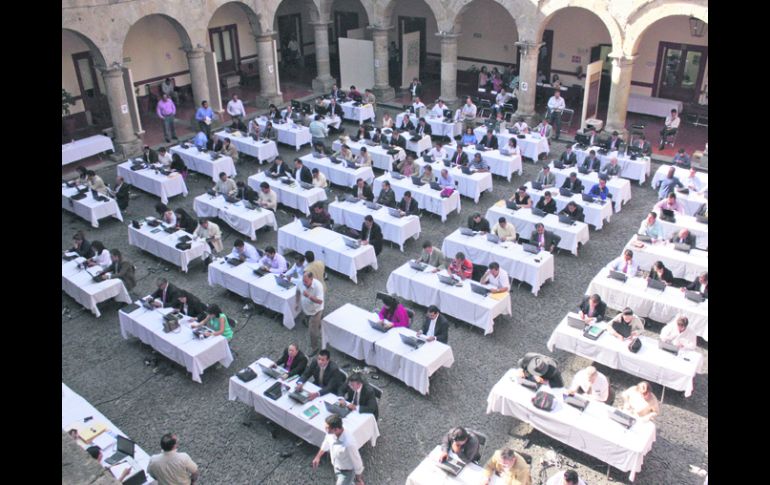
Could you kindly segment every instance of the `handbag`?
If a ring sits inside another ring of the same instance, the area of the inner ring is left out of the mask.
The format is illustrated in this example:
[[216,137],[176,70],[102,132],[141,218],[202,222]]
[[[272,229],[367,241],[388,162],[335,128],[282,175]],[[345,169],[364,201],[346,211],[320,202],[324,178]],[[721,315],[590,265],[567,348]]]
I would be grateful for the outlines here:
[[552,411],[554,407],[554,396],[551,394],[544,391],[538,391],[532,399],[532,402],[535,407],[539,409],[548,411]]
[[450,188],[446,187],[448,188],[444,188],[440,193],[440,197],[444,198],[448,198],[449,197],[454,193],[454,189]]
[[247,368],[240,370],[236,375],[240,380],[244,382],[248,382],[252,380],[257,377],[257,374],[250,368]]
[[637,337],[633,337],[628,346],[628,349],[633,353],[637,353],[640,349],[642,345],[641,340]]
[[191,243],[189,242],[180,242],[175,245],[176,248],[183,251],[191,248]]

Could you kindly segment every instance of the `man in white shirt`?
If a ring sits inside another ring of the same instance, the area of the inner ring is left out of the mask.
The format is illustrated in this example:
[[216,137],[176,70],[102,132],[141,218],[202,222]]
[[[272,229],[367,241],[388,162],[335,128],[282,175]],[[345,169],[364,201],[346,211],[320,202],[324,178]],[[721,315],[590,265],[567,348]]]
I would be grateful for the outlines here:
[[623,254],[623,255],[617,258],[610,264],[609,268],[612,270],[621,272],[625,274],[629,277],[634,277],[638,270],[638,266],[633,259],[633,253],[630,249],[626,249]]
[[172,156],[165,147],[160,147],[158,151],[158,162],[162,164],[165,167],[169,167],[172,162]]
[[282,255],[278,254],[273,246],[267,246],[264,252],[264,256],[259,261],[263,269],[270,272],[270,273],[281,274],[287,271],[287,263],[285,259]]
[[218,194],[233,196],[237,193],[237,185],[235,181],[228,177],[224,171],[219,174],[219,181],[216,182],[214,189]]
[[596,369],[594,366],[588,366],[575,374],[569,389],[570,396],[576,393],[582,394],[586,398],[603,402],[607,401],[609,394],[609,383],[607,377]]
[[546,485],[586,485],[586,482],[579,477],[576,471],[571,469],[563,472],[559,471],[546,481]]
[[324,289],[322,284],[318,279],[314,278],[313,272],[306,270],[303,275],[302,284],[298,285],[296,295],[298,308],[307,319],[308,323],[311,352],[309,356],[310,358],[319,352],[321,340],[321,323],[324,306]]
[[703,184],[699,178],[698,178],[696,170],[694,168],[690,168],[689,174],[687,178],[682,183],[689,189],[696,192],[700,192],[703,188]]
[[517,134],[522,134],[527,133],[529,128],[523,117],[520,117],[517,122],[513,125],[512,131]]
[[357,445],[352,437],[344,432],[342,417],[333,414],[328,416],[325,421],[327,434],[318,452],[312,462],[313,469],[317,469],[320,463],[321,458],[326,452],[330,452],[330,458],[335,471],[336,485],[364,485],[362,474],[364,467]]
[[275,211],[277,207],[277,197],[276,193],[272,190],[270,186],[267,182],[264,181],[260,183],[260,190],[258,194],[258,200],[257,202],[259,206]]
[[661,341],[667,342],[685,350],[694,350],[697,346],[697,336],[693,330],[688,328],[689,322],[687,316],[679,316],[670,322],[662,329],[660,337]]
[[150,459],[147,469],[150,476],[155,479],[161,484],[196,484],[199,474],[197,465],[190,457],[187,453],[178,452],[178,439],[176,435],[170,433],[164,435],[161,440],[161,449],[164,451],[160,454],[153,455]]
[[651,237],[653,241],[653,243],[657,240],[662,239],[663,232],[662,231],[661,225],[657,219],[657,213],[651,211],[648,216],[641,224],[639,229],[638,234],[642,234]]
[[228,256],[228,258],[233,258],[250,263],[259,263],[259,256],[256,248],[240,239],[236,239],[234,242],[234,248]]
[[448,109],[443,101],[444,100],[439,99],[435,105],[433,107],[430,112],[432,116],[437,117],[444,117],[443,113],[445,109]]
[[556,89],[547,104],[548,110],[548,114],[547,116],[551,121],[556,130],[554,139],[558,140],[560,135],[561,117],[562,112],[565,108],[565,102],[560,93],[560,89]]
[[413,101],[412,106],[414,110],[414,112],[418,117],[423,115],[422,114],[421,109],[427,108],[426,107],[426,105],[421,101],[419,97],[415,97]]
[[439,161],[448,158],[448,153],[443,147],[443,143],[439,141],[440,142],[436,142],[434,146],[428,153],[433,159],[435,161]]
[[466,97],[466,102],[463,106],[461,110],[461,117],[465,124],[464,129],[470,128],[474,128],[477,111],[477,107],[473,103],[470,97]]
[[672,109],[670,115],[666,117],[664,124],[664,128],[660,132],[661,139],[660,140],[660,150],[664,150],[666,138],[670,135],[675,133],[678,129],[681,120],[678,116],[677,109]]
[[488,267],[488,269],[480,279],[480,284],[488,284],[493,286],[496,288],[491,289],[491,293],[504,293],[509,291],[510,287],[510,283],[509,276],[505,270],[500,268],[499,263],[495,262],[491,262]]
[[324,174],[317,168],[312,169],[313,180],[312,185],[319,188],[327,188],[328,184],[327,180]]
[[231,99],[228,103],[226,108],[227,112],[231,117],[233,122],[233,126],[238,130],[242,130],[247,129],[243,121],[243,120],[246,115],[245,108],[242,101],[239,99],[237,94],[233,94]]

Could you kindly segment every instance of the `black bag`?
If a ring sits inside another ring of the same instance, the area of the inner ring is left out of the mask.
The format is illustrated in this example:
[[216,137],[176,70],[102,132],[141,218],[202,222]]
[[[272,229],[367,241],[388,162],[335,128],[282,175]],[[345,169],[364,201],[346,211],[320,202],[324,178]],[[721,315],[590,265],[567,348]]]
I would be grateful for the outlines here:
[[638,337],[634,337],[630,342],[628,346],[628,349],[633,353],[637,353],[640,349],[642,345],[641,341]]
[[262,393],[265,395],[265,396],[273,400],[279,399],[282,395],[282,382],[276,382]]
[[191,248],[191,243],[189,242],[180,242],[175,245],[176,248],[183,251]]
[[136,229],[140,229],[141,227],[141,223],[137,220],[132,220],[132,227]]
[[244,382],[248,382],[252,380],[257,377],[257,374],[250,368],[247,368],[240,370],[236,375],[240,380]]
[[554,399],[553,395],[544,391],[538,391],[532,399],[532,403],[536,408],[548,411],[552,411],[554,406]]

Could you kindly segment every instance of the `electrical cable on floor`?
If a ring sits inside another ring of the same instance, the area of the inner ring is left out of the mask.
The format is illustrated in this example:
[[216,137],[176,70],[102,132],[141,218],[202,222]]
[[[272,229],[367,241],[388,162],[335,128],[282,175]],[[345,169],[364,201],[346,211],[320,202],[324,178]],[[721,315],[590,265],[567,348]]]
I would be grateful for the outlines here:
[[93,405],[95,407],[115,401],[134,391],[146,383],[151,379],[157,375],[159,375],[154,372],[140,383],[131,389],[116,397],[108,400],[102,401]]

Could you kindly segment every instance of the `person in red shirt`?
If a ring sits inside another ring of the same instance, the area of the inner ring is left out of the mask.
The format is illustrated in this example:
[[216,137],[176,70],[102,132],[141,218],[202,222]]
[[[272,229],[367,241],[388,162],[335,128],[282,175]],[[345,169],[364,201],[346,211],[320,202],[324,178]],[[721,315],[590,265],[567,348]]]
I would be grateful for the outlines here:
[[458,252],[455,257],[455,258],[451,263],[448,269],[449,275],[458,275],[462,279],[470,279],[472,275],[473,269],[472,262],[465,257],[464,253]]

